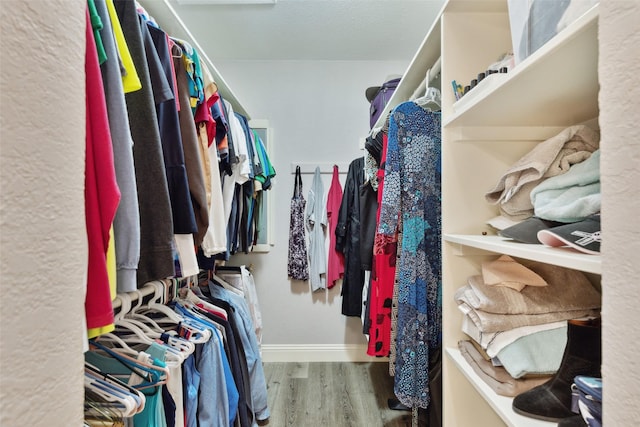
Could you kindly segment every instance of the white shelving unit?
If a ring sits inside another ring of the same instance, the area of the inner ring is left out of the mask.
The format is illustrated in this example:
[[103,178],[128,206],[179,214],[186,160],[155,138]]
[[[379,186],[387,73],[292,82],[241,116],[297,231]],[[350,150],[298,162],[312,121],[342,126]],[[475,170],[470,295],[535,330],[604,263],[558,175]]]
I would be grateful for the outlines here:
[[504,254],[517,258],[552,264],[585,272],[598,287],[602,269],[600,256],[582,254],[572,250],[517,243],[496,235],[486,222],[499,214],[497,207],[486,202],[484,195],[508,168],[536,145],[571,125],[585,124],[598,129],[598,6],[594,7],[507,73],[491,76],[457,102],[449,86],[451,81],[468,82],[512,48],[507,0],[448,0],[430,29],[376,126],[380,126],[387,112],[408,99],[424,80],[427,71],[439,59],[442,87],[443,306],[443,339],[445,350],[443,365],[443,424],[448,427],[488,426],[533,427],[557,425],[518,415],[511,409],[512,398],[497,395],[473,370],[458,351],[458,341],[467,338],[461,331],[462,316],[454,300],[454,292],[466,282],[470,275],[479,274],[482,262]]
[[[482,91],[472,90],[459,101],[453,104],[454,110],[443,119],[443,126],[566,126],[588,120],[598,115],[597,103],[592,102],[597,99],[598,87],[597,64],[598,55],[597,46],[597,29],[598,7],[592,9],[571,24],[555,37],[519,64],[488,90]],[[454,108],[459,104],[465,102],[464,108]],[[468,79],[474,78],[473,73]],[[483,71],[482,67],[476,69]]]
[[[579,253],[572,250],[517,243],[499,236],[485,223],[499,213],[496,207],[486,203],[484,195],[510,166],[537,144],[569,126],[584,123],[597,127],[598,109],[598,7],[586,13],[505,75],[500,75],[474,89],[457,102],[451,91],[443,91],[442,185],[443,197],[443,336],[446,356],[444,362],[444,426],[493,426],[503,424],[513,427],[546,426],[557,425],[517,415],[511,408],[512,398],[499,396],[473,371],[457,349],[457,341],[467,338],[461,331],[461,316],[453,297],[455,291],[465,283],[469,275],[478,274],[482,262],[502,254],[583,271],[597,282],[601,273],[601,257]],[[512,49],[507,0],[466,1],[450,0],[445,6],[441,17],[442,81],[469,81],[501,55]],[[467,409],[470,401],[477,404],[472,413]]]
[[522,258],[549,264],[552,264],[589,273],[601,274],[601,257],[597,255],[588,255],[569,248],[547,247],[537,244],[525,244],[517,242],[498,236],[454,235],[443,235],[444,241],[458,245],[456,250],[458,256],[475,255],[479,253],[473,249],[491,252],[497,254],[505,254],[514,257]]
[[[458,349],[446,348],[446,355],[452,360],[456,367],[474,387],[479,394],[489,403],[491,407],[509,427],[544,427],[555,426],[557,423],[551,423],[530,418],[517,414],[512,410],[511,405],[512,399],[510,398],[498,395],[477,375],[466,361]],[[477,423],[478,426],[486,424]]]

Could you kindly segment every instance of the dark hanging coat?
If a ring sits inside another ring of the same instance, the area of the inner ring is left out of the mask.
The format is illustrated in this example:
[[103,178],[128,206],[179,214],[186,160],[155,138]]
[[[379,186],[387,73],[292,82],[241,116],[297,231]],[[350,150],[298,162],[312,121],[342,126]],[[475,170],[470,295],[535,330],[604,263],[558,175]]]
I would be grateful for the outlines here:
[[336,249],[344,254],[344,264],[345,268],[342,287],[342,315],[360,317],[362,310],[362,294],[364,283],[364,270],[362,269],[360,249],[360,197],[359,190],[364,182],[364,156],[352,161],[349,167],[335,233],[336,237]]

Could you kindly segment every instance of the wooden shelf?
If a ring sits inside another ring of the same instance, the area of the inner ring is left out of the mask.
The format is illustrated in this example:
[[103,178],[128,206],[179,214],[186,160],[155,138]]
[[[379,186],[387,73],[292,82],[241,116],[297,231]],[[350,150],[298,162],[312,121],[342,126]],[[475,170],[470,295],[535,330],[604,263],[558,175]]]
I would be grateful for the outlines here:
[[584,254],[569,248],[561,248],[549,247],[539,244],[527,244],[521,243],[499,236],[484,236],[472,235],[444,234],[444,241],[460,245],[458,249],[460,255],[467,255],[472,254],[471,248],[517,257],[559,266],[590,273],[601,274],[601,255],[594,255]]
[[454,103],[454,114],[444,119],[443,126],[567,126],[586,121],[598,116],[598,55],[597,44],[599,7],[595,6],[511,70],[501,82],[488,90],[468,93],[459,102],[464,101],[458,107]]
[[477,391],[489,404],[505,423],[510,427],[547,427],[556,426],[558,423],[547,422],[525,417],[515,413],[512,409],[512,398],[498,395],[477,375],[473,369],[464,358],[458,349],[454,348],[446,348],[446,354],[474,387]]

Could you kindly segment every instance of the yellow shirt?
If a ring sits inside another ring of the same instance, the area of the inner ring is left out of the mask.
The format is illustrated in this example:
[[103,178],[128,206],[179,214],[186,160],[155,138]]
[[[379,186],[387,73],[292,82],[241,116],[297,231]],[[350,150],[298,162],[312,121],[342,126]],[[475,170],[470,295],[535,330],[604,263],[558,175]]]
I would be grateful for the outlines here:
[[133,92],[141,89],[142,85],[139,78],[127,45],[113,2],[113,0],[106,0],[106,3],[113,30],[114,36],[121,61],[126,73],[123,77],[123,88],[125,93]]

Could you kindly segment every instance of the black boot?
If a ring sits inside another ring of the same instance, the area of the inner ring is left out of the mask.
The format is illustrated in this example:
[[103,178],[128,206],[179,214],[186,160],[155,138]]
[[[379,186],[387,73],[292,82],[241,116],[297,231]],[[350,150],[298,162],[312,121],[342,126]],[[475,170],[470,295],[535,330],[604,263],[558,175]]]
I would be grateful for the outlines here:
[[583,375],[597,377],[601,377],[601,338],[600,319],[590,321],[580,320],[568,320],[567,343],[559,369],[555,375],[547,382],[519,395],[514,398],[512,406],[515,412],[528,417],[549,421],[557,422],[565,418],[574,417],[575,413],[571,411],[571,385],[576,375]]

